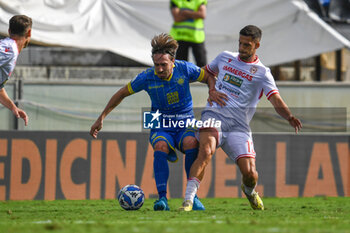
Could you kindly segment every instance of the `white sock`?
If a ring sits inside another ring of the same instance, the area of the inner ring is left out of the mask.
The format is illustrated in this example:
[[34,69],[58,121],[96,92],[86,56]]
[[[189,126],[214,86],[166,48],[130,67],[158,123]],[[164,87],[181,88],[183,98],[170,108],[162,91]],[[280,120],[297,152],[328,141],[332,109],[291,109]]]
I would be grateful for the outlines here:
[[254,191],[255,193],[255,187],[257,186],[251,187],[246,186],[243,182],[243,184],[245,189],[244,189],[246,194],[250,196],[253,195]]
[[200,184],[200,180],[195,177],[192,177],[188,179],[185,195],[185,201],[188,200],[190,200],[192,203],[196,194],[198,189],[199,189]]

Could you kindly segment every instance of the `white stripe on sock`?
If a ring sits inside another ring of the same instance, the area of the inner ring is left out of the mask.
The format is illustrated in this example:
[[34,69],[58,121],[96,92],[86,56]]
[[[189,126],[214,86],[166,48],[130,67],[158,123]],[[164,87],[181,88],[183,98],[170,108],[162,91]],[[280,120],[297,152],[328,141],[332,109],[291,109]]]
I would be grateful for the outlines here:
[[245,193],[250,196],[253,195],[254,191],[255,193],[255,187],[257,186],[251,187],[249,187],[244,184],[243,184],[245,189]]
[[192,203],[196,194],[198,189],[199,189],[200,184],[200,180],[194,177],[190,178],[189,177],[187,184],[185,195],[185,201],[188,200],[190,200]]

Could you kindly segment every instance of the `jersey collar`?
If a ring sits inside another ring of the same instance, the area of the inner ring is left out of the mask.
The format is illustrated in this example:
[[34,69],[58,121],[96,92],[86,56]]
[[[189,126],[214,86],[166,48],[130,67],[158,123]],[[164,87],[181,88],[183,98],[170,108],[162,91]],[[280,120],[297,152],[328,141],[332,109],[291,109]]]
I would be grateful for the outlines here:
[[[168,79],[161,79],[165,81],[170,81],[173,75],[174,71],[175,64],[173,64],[173,71],[169,77]],[[158,77],[156,70],[155,68],[154,70],[154,74]]]
[[20,53],[17,43],[18,42],[14,39],[10,37],[8,37],[10,41],[11,40],[15,46],[16,50],[18,54]]
[[259,61],[259,59],[257,55],[254,56],[256,56],[254,61],[250,62],[248,62],[241,60],[239,54],[238,56],[238,60],[245,63],[250,64],[257,64]]

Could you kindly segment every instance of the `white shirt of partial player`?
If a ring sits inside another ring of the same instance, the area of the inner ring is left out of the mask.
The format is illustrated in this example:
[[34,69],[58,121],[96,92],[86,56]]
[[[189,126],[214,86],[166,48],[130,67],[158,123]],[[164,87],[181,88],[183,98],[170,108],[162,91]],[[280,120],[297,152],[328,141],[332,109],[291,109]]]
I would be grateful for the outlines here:
[[228,100],[226,103],[225,109],[223,109],[214,102],[211,108],[208,103],[206,108],[219,113],[228,110],[231,116],[229,116],[235,118],[243,123],[249,124],[255,112],[256,106],[264,93],[268,99],[274,94],[279,92],[269,68],[265,67],[258,58],[254,62],[250,63],[244,62],[239,58],[239,54],[227,51],[221,53],[209,64],[206,67],[210,72],[217,75],[216,90],[224,93],[228,96]]
[[10,38],[6,38],[1,40],[0,41],[0,87],[1,89],[1,85],[9,79],[15,67],[16,63],[19,53],[16,41]]

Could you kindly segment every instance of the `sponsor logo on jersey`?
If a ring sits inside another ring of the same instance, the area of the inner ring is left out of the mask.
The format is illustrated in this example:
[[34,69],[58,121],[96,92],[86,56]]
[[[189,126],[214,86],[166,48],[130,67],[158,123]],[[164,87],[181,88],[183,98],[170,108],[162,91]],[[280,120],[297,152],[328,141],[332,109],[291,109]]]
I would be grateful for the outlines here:
[[243,71],[235,69],[235,68],[228,66],[224,65],[226,66],[223,66],[223,70],[228,71],[229,71],[229,72],[248,80],[248,81],[252,81],[253,77],[253,76]]
[[241,86],[243,82],[243,80],[239,78],[226,73],[223,79],[223,81],[224,81],[238,87],[242,87]]
[[155,89],[164,87],[164,85],[162,84],[160,85],[156,85],[147,87],[150,89]]
[[240,94],[240,92],[236,90],[230,88],[222,84],[219,84],[218,89],[221,90],[227,90],[225,91],[229,92],[230,95],[236,98],[238,98]]

